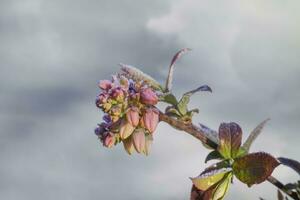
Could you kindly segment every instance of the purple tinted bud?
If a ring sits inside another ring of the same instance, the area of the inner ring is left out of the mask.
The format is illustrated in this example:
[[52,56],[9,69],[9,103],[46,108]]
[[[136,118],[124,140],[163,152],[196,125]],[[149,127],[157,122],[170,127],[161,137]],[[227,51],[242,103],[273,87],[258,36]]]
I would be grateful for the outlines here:
[[153,105],[157,104],[158,100],[158,98],[155,92],[150,88],[145,88],[141,90],[140,94],[141,98],[141,102],[147,105]]
[[111,121],[111,117],[109,115],[105,115],[104,114],[103,119],[106,123],[110,123]]
[[106,131],[104,127],[100,126],[97,127],[97,129],[96,127],[94,131],[97,136],[100,136]]

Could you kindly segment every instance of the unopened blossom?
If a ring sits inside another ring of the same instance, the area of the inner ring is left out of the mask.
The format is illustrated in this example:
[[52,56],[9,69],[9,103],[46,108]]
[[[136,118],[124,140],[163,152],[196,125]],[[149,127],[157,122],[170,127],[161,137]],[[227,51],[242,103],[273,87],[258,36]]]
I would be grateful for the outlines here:
[[109,80],[101,80],[98,85],[100,89],[107,90],[109,90],[112,86],[112,82]]
[[128,90],[129,86],[129,82],[128,79],[123,76],[120,76],[119,81],[121,86],[124,90]]
[[126,138],[128,139],[122,140],[124,148],[129,155],[130,155],[132,154],[134,150],[133,139],[130,137]]
[[149,155],[151,149],[152,141],[153,143],[153,138],[151,134],[147,134],[145,137],[145,147],[143,152],[145,155]]
[[134,131],[135,127],[130,124],[130,123],[125,120],[124,119],[121,123],[120,128],[120,132],[119,132],[121,139],[125,139],[129,137],[132,133]]
[[106,147],[111,148],[115,143],[115,138],[113,134],[114,133],[108,133],[104,139],[104,141],[103,145]]
[[145,128],[149,130],[150,133],[153,133],[155,130],[158,124],[159,120],[159,113],[157,109],[153,108],[147,108],[144,113],[143,116],[143,124]]
[[147,105],[153,105],[157,104],[158,100],[158,97],[154,91],[150,88],[143,88],[140,93],[141,97],[141,102]]
[[134,146],[137,152],[140,153],[143,151],[144,151],[145,147],[145,134],[143,129],[136,129],[133,133],[132,135],[133,141]]
[[136,127],[139,123],[139,109],[136,107],[133,106],[129,108],[126,114],[127,121],[133,126]]
[[99,82],[99,86],[101,90],[100,94],[96,97],[96,106],[102,110],[105,114],[103,118],[103,122],[99,124],[95,131],[96,134],[104,146],[109,148],[120,142],[122,142],[126,151],[130,154],[135,150],[139,153],[143,153],[148,155],[152,140],[147,139],[156,128],[158,121],[158,110],[156,110],[154,106],[158,101],[158,96],[152,87],[142,80],[140,81],[129,79],[125,76],[119,74],[112,77],[112,81],[104,80]]

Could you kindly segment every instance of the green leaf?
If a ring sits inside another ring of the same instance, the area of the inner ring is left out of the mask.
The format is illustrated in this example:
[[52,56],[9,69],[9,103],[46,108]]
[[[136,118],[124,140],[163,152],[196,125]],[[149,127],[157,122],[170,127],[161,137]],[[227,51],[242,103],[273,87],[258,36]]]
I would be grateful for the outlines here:
[[184,54],[191,50],[192,49],[187,48],[183,48],[185,49],[182,49],[176,53],[173,57],[171,62],[169,68],[168,76],[166,81],[165,92],[167,92],[171,90],[172,88],[173,77],[175,62]]
[[183,96],[177,105],[177,108],[181,115],[185,115],[187,112],[187,105],[189,102],[190,96]]
[[247,155],[247,151],[242,147],[240,147],[238,151],[238,153],[237,153],[235,158],[241,157]]
[[212,199],[215,200],[220,200],[224,199],[225,196],[229,188],[232,178],[232,173],[230,173],[221,181],[220,182],[215,189],[213,193]]
[[199,109],[196,108],[196,109],[189,110],[186,115],[191,118],[192,118],[192,117],[196,112],[198,114],[199,113]]
[[204,85],[202,86],[201,86],[191,91],[185,93],[182,97],[177,105],[177,107],[179,111],[182,115],[186,115],[187,111],[187,106],[190,100],[190,97],[195,93],[201,91],[208,91],[212,92],[211,88],[209,86],[205,85]]
[[300,175],[300,163],[298,161],[291,159],[282,157],[278,157],[280,158],[277,158],[280,162],[281,163],[293,169],[294,170]]
[[177,109],[172,106],[168,106],[166,109],[166,111],[165,111],[167,115],[177,117],[177,118],[181,117],[181,115]]
[[216,150],[212,151],[207,155],[207,156],[205,160],[205,164],[206,163],[211,160],[216,159],[222,159],[223,158],[221,154]]
[[232,180],[232,173],[230,172],[228,172],[222,179],[210,187],[206,190],[202,190],[198,189],[195,185],[193,185],[191,193],[191,200],[220,200],[224,199],[225,196],[229,188],[231,180]]
[[268,154],[263,152],[259,152],[257,153],[252,153],[236,159],[235,160],[233,164],[233,171],[235,175],[241,182],[246,183],[249,187],[254,184],[258,184],[266,180],[272,173],[275,168],[280,164],[275,158]]
[[179,103],[178,102],[175,96],[171,93],[166,93],[168,94],[165,94],[160,97],[161,101],[171,104],[175,106]]
[[191,179],[194,185],[199,189],[204,191],[206,190],[223,179],[224,176],[228,174],[231,170],[231,168],[223,168],[219,169],[212,169],[206,170],[197,177]]
[[222,123],[219,128],[219,142],[218,150],[223,157],[226,158],[236,158],[239,152],[240,144],[241,146],[242,135],[242,131],[239,125],[233,122],[229,123]]
[[243,145],[243,148],[247,151],[245,152],[249,152],[249,150],[252,144],[261,132],[266,123],[270,120],[269,118],[263,121],[258,125],[255,128],[250,134],[247,139]]

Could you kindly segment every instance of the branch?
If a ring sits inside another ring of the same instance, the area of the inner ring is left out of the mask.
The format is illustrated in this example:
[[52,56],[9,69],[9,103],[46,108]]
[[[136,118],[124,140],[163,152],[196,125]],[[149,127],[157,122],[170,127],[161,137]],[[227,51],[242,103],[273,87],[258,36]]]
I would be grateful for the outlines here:
[[188,133],[196,138],[206,145],[214,149],[218,148],[218,144],[214,141],[211,139],[207,137],[207,132],[206,134],[205,129],[202,129],[192,124],[187,124],[181,121],[171,117],[161,112],[160,113],[159,117],[160,121],[163,121],[167,123],[173,127],[179,130],[184,131]]
[[[177,129],[188,133],[196,138],[206,145],[216,150],[218,146],[218,142],[213,140],[208,137],[208,131],[205,130],[209,130],[209,132],[217,132],[212,130],[207,127],[205,127],[205,129],[198,127],[191,123],[189,124],[185,124],[185,123],[181,121],[171,117],[161,112],[160,111],[159,120],[165,122],[173,127]],[[286,189],[283,183],[282,183],[272,176],[269,176],[267,180],[279,189],[288,195],[292,198],[296,200],[300,200],[296,193],[290,190]]]
[[296,200],[299,200],[299,198],[296,192],[294,192],[286,188],[283,184],[284,183],[282,183],[272,176],[269,176],[267,180],[279,189],[288,195],[292,198]]

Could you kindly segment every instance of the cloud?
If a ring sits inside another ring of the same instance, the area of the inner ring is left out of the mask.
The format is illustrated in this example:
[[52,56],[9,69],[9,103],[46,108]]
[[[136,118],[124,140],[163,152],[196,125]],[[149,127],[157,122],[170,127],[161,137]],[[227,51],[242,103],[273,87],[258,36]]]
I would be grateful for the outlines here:
[[[137,155],[127,156],[120,145],[111,150],[101,147],[93,133],[93,128],[101,119],[101,115],[94,105],[94,99],[98,91],[96,82],[100,79],[105,79],[118,70],[117,63],[122,62],[136,66],[163,83],[171,57],[179,48],[190,47],[194,50],[181,58],[176,65],[174,88],[177,95],[203,84],[209,84],[213,89],[213,94],[202,93],[192,96],[191,107],[200,107],[200,114],[195,117],[195,122],[200,121],[216,129],[221,121],[236,121],[242,126],[245,136],[262,120],[268,117],[272,118],[252,150],[264,150],[278,156],[285,156],[300,160],[297,147],[300,112],[298,89],[299,55],[298,25],[299,15],[296,11],[298,2],[292,1],[283,5],[278,1],[268,3],[257,1],[245,3],[238,1],[219,2],[209,1],[133,1],[90,1],[86,3],[75,1],[12,0],[0,2],[0,86],[1,92],[0,105],[1,149],[0,156],[3,161],[0,167],[1,180],[0,195],[2,199],[121,199],[185,199],[189,194],[191,184],[188,177],[197,176],[205,166],[203,162],[207,152],[194,138],[161,124],[155,136],[155,141],[151,155],[147,157]],[[276,190],[268,184],[258,185],[252,190],[247,190],[236,181],[228,197],[247,196],[251,199],[261,196],[269,199]],[[284,168],[281,172],[275,174],[287,182],[294,175]]]

